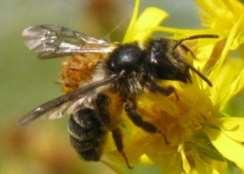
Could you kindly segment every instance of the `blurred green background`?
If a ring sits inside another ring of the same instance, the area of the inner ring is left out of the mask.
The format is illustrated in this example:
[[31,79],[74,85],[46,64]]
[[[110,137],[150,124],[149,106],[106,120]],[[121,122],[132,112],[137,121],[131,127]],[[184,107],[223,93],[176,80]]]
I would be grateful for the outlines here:
[[[22,30],[30,25],[43,24],[55,24],[64,26],[110,40],[120,40],[128,23],[133,6],[133,0],[41,0],[0,0],[0,7],[0,97],[1,101],[0,106],[0,174],[23,174],[36,173],[34,174],[76,173],[93,174],[91,173],[107,174],[114,173],[105,166],[99,163],[88,163],[79,159],[69,144],[66,128],[67,118],[56,121],[46,121],[43,119],[25,128],[20,128],[16,126],[16,121],[20,116],[39,104],[60,95],[62,92],[60,88],[55,82],[58,80],[62,59],[41,60],[37,59],[35,54],[31,52],[24,46],[21,34]],[[184,0],[180,1],[174,0],[142,0],[142,8],[149,5],[154,5],[163,8],[170,14],[170,18],[166,23],[167,25],[185,28],[196,28],[200,26],[198,17],[197,8],[192,0]],[[228,111],[237,115],[241,113],[241,103],[243,103],[243,98],[241,95],[228,107]]]

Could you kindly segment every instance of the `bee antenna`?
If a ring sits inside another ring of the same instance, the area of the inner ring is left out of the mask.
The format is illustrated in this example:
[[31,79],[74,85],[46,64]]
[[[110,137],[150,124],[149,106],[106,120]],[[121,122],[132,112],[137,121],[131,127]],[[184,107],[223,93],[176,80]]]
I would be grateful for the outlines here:
[[200,35],[195,35],[184,38],[180,40],[178,40],[173,49],[174,50],[180,45],[184,42],[189,40],[193,40],[207,38],[212,39],[210,38],[216,39],[214,38],[219,38],[219,36],[215,34],[198,34]]
[[195,73],[203,80],[211,87],[213,86],[211,81],[205,76],[191,65],[188,65],[189,69],[190,69]]

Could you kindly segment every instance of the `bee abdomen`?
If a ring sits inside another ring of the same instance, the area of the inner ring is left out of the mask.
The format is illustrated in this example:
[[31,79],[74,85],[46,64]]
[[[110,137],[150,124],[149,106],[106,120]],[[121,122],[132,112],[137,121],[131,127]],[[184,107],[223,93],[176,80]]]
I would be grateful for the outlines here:
[[105,138],[107,132],[102,122],[99,118],[99,116],[96,111],[96,110],[89,108],[82,108],[77,112],[73,114],[70,118],[69,124],[69,128],[70,140],[72,145],[82,158],[89,161],[97,161],[99,160],[102,153],[103,146]]

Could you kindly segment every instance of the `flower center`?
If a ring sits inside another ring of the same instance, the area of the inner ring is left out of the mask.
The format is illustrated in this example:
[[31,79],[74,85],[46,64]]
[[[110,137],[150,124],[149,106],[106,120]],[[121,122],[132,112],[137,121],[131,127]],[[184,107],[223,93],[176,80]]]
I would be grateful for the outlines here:
[[212,116],[214,111],[212,103],[208,97],[207,92],[200,89],[196,85],[188,84],[184,84],[182,89],[180,86],[176,90],[179,97],[178,100],[173,93],[171,96],[165,96],[154,93],[149,92],[144,94],[138,98],[138,109],[141,114],[147,120],[155,124],[161,131],[165,136],[171,145],[178,145],[190,139],[196,131],[201,131],[207,124],[211,124],[214,118]]

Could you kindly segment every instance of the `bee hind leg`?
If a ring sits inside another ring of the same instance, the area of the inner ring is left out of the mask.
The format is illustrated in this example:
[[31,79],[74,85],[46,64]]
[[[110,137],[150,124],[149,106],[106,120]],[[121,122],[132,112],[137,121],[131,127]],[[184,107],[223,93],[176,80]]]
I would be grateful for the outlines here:
[[131,164],[130,164],[127,156],[124,150],[123,136],[121,131],[117,126],[115,129],[111,122],[111,119],[108,107],[109,105],[110,99],[107,95],[101,94],[99,94],[96,100],[96,104],[99,112],[100,118],[101,116],[102,121],[107,128],[108,128],[108,130],[112,132],[112,137],[117,150],[122,156],[128,168],[131,169],[133,168]]
[[115,144],[118,151],[122,156],[123,157],[128,168],[131,169],[134,167],[130,164],[127,156],[123,149],[124,149],[123,138],[123,136],[121,130],[118,128],[114,129],[112,131],[112,136]]

